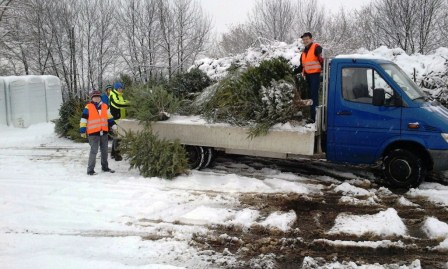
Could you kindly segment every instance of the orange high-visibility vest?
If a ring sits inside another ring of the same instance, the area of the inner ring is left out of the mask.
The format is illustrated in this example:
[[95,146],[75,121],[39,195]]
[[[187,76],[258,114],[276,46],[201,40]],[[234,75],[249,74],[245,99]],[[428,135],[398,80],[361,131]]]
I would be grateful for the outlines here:
[[306,74],[310,74],[319,73],[321,72],[321,65],[318,58],[315,54],[315,51],[316,47],[320,44],[314,43],[313,43],[306,54],[304,51],[301,56],[302,63],[303,69]]
[[102,131],[108,131],[108,106],[105,104],[101,104],[101,116],[98,112],[94,104],[90,103],[87,106],[89,113],[89,115],[87,121],[87,134],[90,134]]

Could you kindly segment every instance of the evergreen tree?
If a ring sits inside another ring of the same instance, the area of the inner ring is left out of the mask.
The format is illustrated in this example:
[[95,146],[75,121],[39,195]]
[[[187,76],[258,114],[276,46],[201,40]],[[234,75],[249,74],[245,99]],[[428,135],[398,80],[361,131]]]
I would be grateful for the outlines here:
[[55,122],[55,131],[59,136],[63,137],[67,137],[74,140],[81,141],[85,141],[80,139],[79,132],[79,124],[83,109],[85,105],[85,101],[78,98],[71,98],[63,102],[59,111],[59,118]]
[[145,130],[137,133],[127,132],[119,147],[130,164],[130,168],[137,168],[142,176],[147,177],[159,177],[167,179],[171,179],[178,175],[186,173],[188,170],[188,163],[187,154],[184,148],[179,141],[170,141],[157,138],[157,136],[153,134],[150,128],[145,128]]

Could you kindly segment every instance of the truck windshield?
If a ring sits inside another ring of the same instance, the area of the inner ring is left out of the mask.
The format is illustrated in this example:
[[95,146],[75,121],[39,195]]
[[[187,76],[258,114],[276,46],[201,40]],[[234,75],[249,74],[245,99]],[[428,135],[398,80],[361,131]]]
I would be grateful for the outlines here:
[[388,63],[389,64],[380,64],[383,68],[392,78],[400,87],[407,95],[407,96],[413,100],[422,99],[420,100],[425,101],[427,99],[427,95],[400,69],[397,65]]

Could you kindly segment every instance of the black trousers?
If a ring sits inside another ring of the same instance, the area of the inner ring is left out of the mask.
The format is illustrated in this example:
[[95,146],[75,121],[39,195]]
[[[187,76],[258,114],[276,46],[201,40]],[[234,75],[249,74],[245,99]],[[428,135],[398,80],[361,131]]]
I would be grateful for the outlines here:
[[111,154],[112,158],[119,156],[120,156],[119,145],[119,144],[121,140],[121,139],[115,137],[113,138]]

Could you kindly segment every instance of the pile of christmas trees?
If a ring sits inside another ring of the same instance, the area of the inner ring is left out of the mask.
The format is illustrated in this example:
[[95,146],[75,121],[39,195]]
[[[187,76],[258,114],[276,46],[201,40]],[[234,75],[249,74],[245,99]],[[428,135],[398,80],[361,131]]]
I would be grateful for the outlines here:
[[303,82],[295,78],[292,68],[286,60],[282,58],[274,58],[274,59],[262,61],[258,66],[236,67],[234,65],[225,78],[205,90],[195,103],[199,113],[203,116],[210,122],[224,122],[240,126],[246,126],[250,127],[250,131],[249,135],[252,137],[268,133],[269,128],[278,123],[285,123],[293,119],[298,119],[296,116],[303,106],[298,105],[297,100],[301,99],[300,92],[300,88],[303,88]]
[[143,176],[157,176],[167,178],[171,178],[187,170],[186,153],[178,141],[170,142],[156,137],[150,130],[151,122],[165,119],[169,114],[199,115],[211,123],[223,122],[238,126],[249,127],[248,137],[253,137],[266,134],[271,127],[279,123],[285,123],[292,120],[300,120],[301,110],[309,104],[303,103],[300,89],[304,89],[304,81],[294,75],[292,62],[282,57],[272,57],[256,62],[244,62],[234,61],[226,69],[222,76],[216,77],[214,81],[205,73],[198,68],[193,68],[187,73],[178,75],[169,81],[162,80],[152,84],[133,88],[127,92],[132,105],[129,111],[131,116],[139,120],[149,127],[144,131],[139,133],[129,133],[123,144],[123,151],[133,167],[138,168]]

